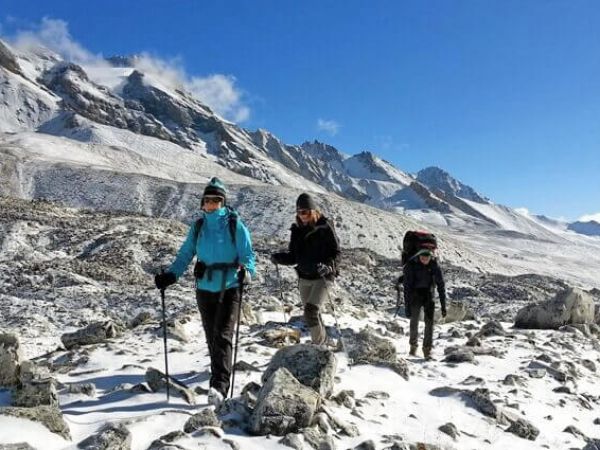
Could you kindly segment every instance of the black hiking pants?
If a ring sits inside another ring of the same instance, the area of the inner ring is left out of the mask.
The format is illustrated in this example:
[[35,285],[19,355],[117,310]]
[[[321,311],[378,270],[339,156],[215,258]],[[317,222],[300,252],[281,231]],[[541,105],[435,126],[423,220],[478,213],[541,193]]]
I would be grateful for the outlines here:
[[419,322],[422,307],[424,311],[425,331],[424,329],[423,347],[425,349],[431,349],[433,342],[433,328],[435,305],[432,294],[431,289],[415,289],[410,301],[410,335],[409,342],[410,346],[418,346]]
[[239,291],[236,287],[225,291],[222,301],[219,301],[220,293],[201,290],[196,290],[196,298],[202,321],[211,360],[211,371],[210,386],[216,389],[226,397],[230,386],[230,378],[232,367],[232,343],[240,304]]

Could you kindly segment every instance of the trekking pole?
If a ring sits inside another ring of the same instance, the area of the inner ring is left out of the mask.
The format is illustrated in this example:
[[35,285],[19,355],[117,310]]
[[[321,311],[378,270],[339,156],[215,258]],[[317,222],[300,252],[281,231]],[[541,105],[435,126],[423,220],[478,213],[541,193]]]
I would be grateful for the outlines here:
[[230,398],[232,398],[234,393],[235,383],[235,378],[237,358],[239,338],[240,319],[241,315],[243,295],[243,281],[245,277],[245,270],[246,270],[243,266],[238,273],[239,295],[239,304],[237,317],[236,332],[232,373],[231,385]]
[[284,323],[287,323],[287,317],[285,309],[285,305],[283,295],[283,291],[282,282],[280,274],[279,266],[276,262],[275,264],[279,287],[280,298],[282,306],[283,313],[284,319]]
[[[162,312],[163,341],[164,345],[164,353],[165,367],[166,383],[167,403],[169,403],[170,397],[170,382],[168,364],[168,358],[167,335],[166,315],[165,308],[165,290],[164,288],[160,290],[161,294]],[[161,274],[164,274],[164,270],[165,269],[161,268]]]
[[396,309],[393,318],[396,318],[399,312],[401,306],[400,305],[400,290],[399,285],[396,286],[397,294]]
[[[344,340],[335,310],[334,302],[333,301],[326,278],[323,275],[321,278],[325,284],[325,288],[332,311],[332,315],[334,316],[335,326],[340,337],[340,341],[342,345],[342,350],[348,358],[349,362],[352,362],[347,352],[347,348],[345,344]],[[348,367],[350,368],[350,364]]]

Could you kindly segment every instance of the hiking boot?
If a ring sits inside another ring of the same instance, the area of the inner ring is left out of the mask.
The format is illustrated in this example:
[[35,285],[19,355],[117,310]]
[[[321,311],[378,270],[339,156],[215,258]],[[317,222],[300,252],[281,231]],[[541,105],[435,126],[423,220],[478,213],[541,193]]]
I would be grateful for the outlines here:
[[412,345],[410,346],[409,355],[412,356],[416,356],[417,350],[418,347],[416,345]]
[[432,358],[431,352],[431,348],[423,348],[423,354],[425,359],[427,360],[431,360]]
[[222,403],[224,399],[224,395],[213,387],[211,387],[208,392],[207,397],[208,403],[216,408],[220,408],[219,407]]

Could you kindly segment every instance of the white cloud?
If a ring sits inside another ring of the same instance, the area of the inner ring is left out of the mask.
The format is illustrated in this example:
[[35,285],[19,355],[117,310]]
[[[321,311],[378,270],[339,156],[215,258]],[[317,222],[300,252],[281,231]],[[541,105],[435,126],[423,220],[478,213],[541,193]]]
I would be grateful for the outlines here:
[[242,122],[247,120],[250,115],[250,109],[242,103],[242,94],[239,89],[235,86],[236,79],[232,76],[216,74],[204,78],[196,77],[191,78],[187,84],[188,89],[198,98],[226,117],[229,117],[236,122]]
[[57,19],[53,19],[44,17],[39,25],[30,30],[22,31],[18,32],[14,40],[14,44],[17,48],[24,49],[28,49],[38,47],[45,47],[59,54],[64,58],[79,64],[92,62],[102,58],[90,52],[72,38],[68,30],[68,26],[67,22]]
[[[203,77],[189,75],[184,68],[180,58],[165,59],[142,52],[136,60],[135,67],[142,72],[159,78],[161,82],[173,89],[184,89],[224,118],[237,122],[242,122],[248,120],[250,116],[250,108],[245,104],[243,91],[237,86],[235,77],[230,75],[214,74]],[[67,22],[58,19],[44,18],[40,23],[29,30],[20,31],[12,41],[15,47],[26,50],[38,47],[45,47],[59,54],[65,59],[86,67],[109,67],[102,55],[95,55],[79,43],[70,35]]]
[[339,123],[333,120],[327,120],[319,118],[317,122],[317,129],[320,131],[324,131],[328,133],[333,136],[334,136],[338,133],[341,126]]
[[600,211],[599,213],[584,215],[578,219],[579,221],[584,222],[594,221],[600,223]]

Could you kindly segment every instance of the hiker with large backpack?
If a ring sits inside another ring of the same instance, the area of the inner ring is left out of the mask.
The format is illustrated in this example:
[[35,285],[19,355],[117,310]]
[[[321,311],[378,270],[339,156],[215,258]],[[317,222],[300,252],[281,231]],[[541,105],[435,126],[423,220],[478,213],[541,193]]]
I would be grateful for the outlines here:
[[410,347],[409,354],[415,357],[418,346],[418,331],[421,308],[424,312],[425,327],[423,342],[423,354],[426,359],[430,359],[433,343],[433,326],[435,306],[434,297],[434,291],[437,286],[442,316],[446,318],[446,296],[444,279],[438,262],[434,254],[437,244],[435,237],[431,233],[410,231],[406,233],[403,245],[403,277],[402,281],[404,293],[405,311],[407,318],[410,318],[410,336],[409,341]]
[[244,284],[248,284],[255,273],[255,259],[249,232],[235,211],[226,205],[227,193],[224,184],[215,176],[205,188],[202,199],[202,216],[191,225],[186,238],[179,250],[175,260],[166,273],[156,275],[155,282],[157,288],[163,290],[177,281],[185,271],[195,255],[196,263],[194,269],[197,304],[200,312],[211,361],[211,374],[208,402],[217,406],[226,397],[230,386],[230,377],[232,369],[232,341],[240,306],[240,281]]
[[326,332],[321,315],[321,307],[327,299],[329,286],[334,280],[338,273],[337,269],[340,252],[339,242],[332,223],[319,211],[313,198],[308,193],[303,193],[297,198],[295,223],[291,226],[291,236],[288,251],[275,253],[270,257],[273,264],[294,265],[299,279],[299,291],[301,300],[304,306],[304,316],[305,324],[309,328],[312,343],[318,345],[325,344],[327,340]]

